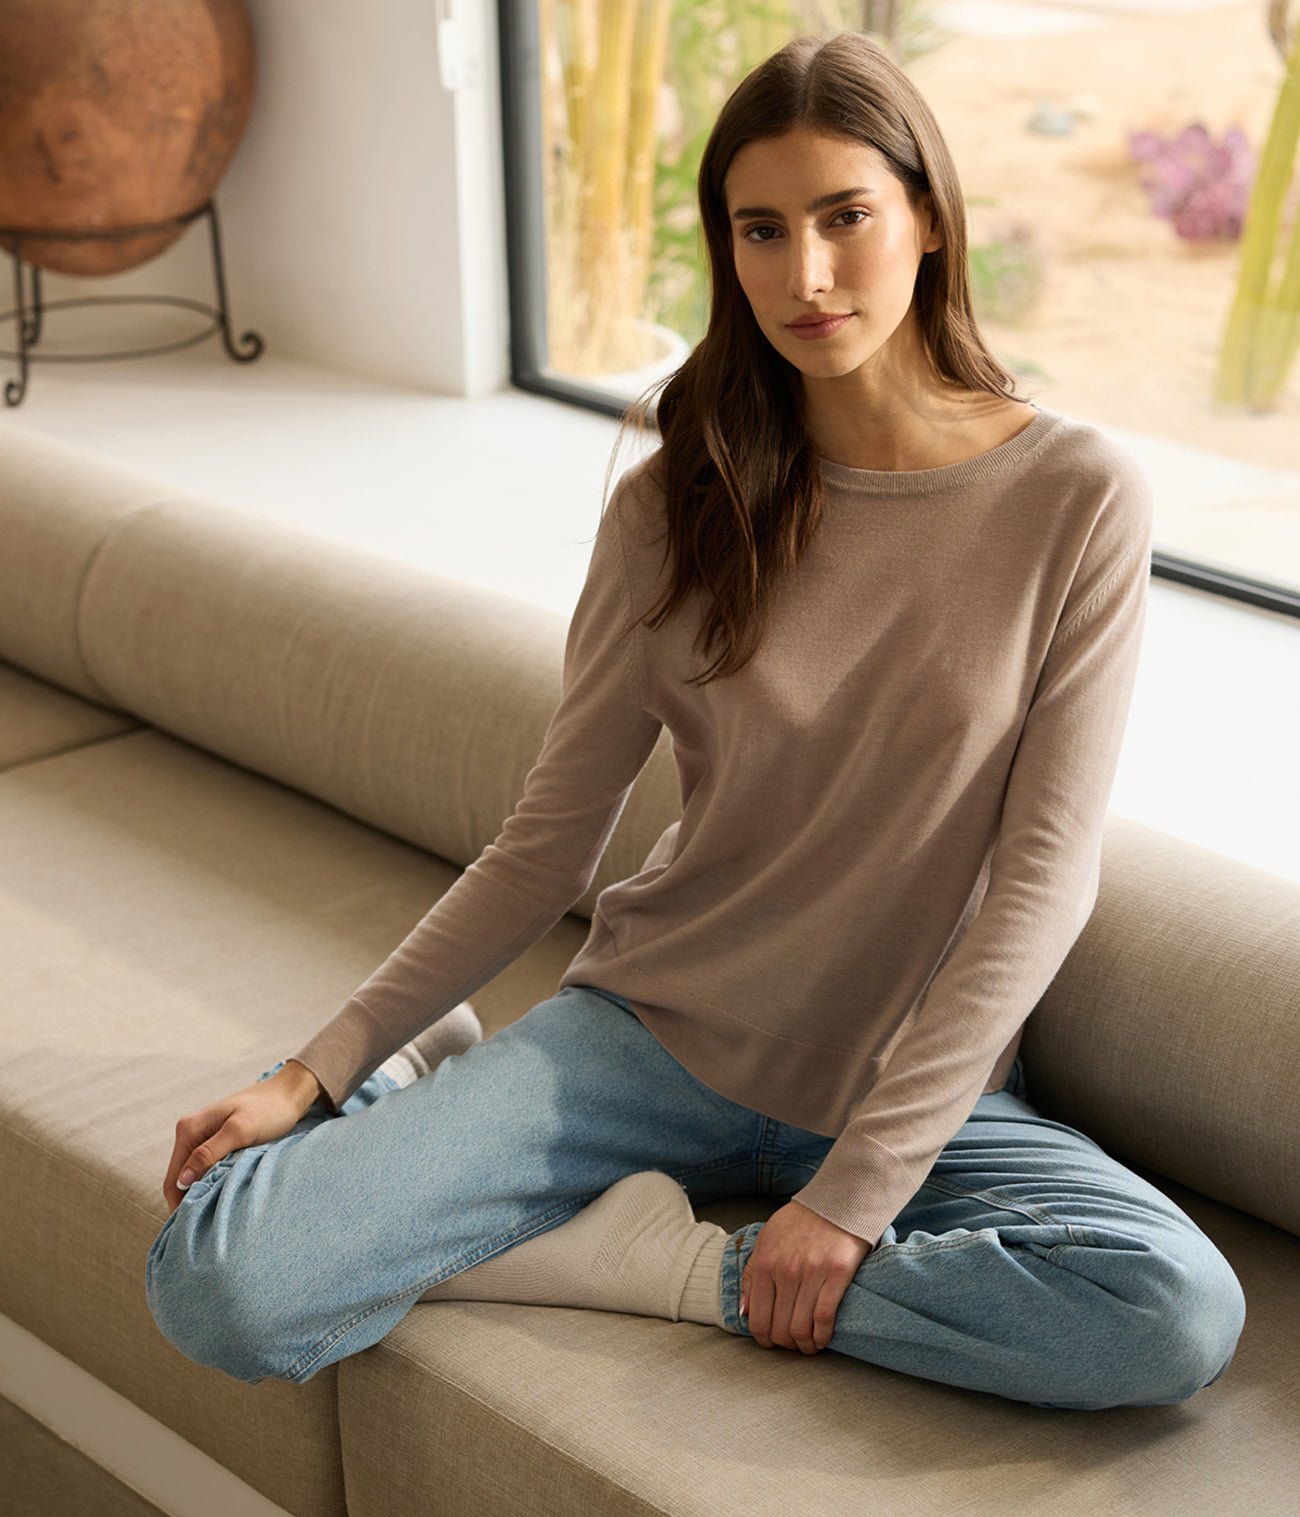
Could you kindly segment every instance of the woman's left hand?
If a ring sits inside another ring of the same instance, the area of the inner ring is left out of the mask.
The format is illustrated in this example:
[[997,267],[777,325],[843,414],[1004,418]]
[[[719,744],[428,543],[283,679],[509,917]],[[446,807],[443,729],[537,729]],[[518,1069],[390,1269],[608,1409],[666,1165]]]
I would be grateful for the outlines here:
[[760,1347],[780,1346],[812,1355],[829,1345],[840,1300],[873,1245],[832,1223],[795,1200],[774,1212],[761,1228],[741,1279],[741,1316],[748,1312],[748,1329]]

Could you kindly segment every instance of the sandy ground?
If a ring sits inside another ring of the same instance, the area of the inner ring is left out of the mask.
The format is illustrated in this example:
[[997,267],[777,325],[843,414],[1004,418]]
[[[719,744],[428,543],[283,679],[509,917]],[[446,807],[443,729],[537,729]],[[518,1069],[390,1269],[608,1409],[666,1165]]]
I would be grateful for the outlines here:
[[[1103,25],[1034,37],[959,35],[941,49],[914,60],[908,69],[940,121],[969,199],[996,196],[997,205],[968,211],[973,243],[1012,220],[1028,223],[1046,256],[1046,283],[1039,304],[1019,325],[981,321],[986,337],[1003,363],[1035,365],[1020,385],[1041,404],[1282,473],[1228,477],[1181,507],[1165,495],[1158,532],[1176,552],[1211,555],[1267,579],[1284,576],[1300,589],[1300,360],[1271,414],[1219,406],[1212,397],[1217,354],[1236,279],[1240,242],[1200,247],[1185,242],[1151,210],[1127,151],[1126,130],[1149,127],[1166,133],[1201,119],[1216,138],[1233,123],[1244,129],[1257,152],[1264,142],[1282,75],[1282,59],[1267,34],[1264,0],[1166,15],[1135,15],[1094,0],[1089,13]],[[1040,102],[1067,105],[1080,96],[1092,97],[1097,112],[1066,137],[1041,136],[1025,126]],[[1079,10],[1024,0],[994,11],[1029,10],[1065,19]]]

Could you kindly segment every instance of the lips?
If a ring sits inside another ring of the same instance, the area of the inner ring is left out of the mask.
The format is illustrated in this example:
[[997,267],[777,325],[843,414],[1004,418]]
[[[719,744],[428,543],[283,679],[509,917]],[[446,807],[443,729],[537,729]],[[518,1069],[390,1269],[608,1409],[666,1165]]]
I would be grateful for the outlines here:
[[810,322],[806,321],[788,324],[788,329],[800,338],[811,338],[828,336],[839,330],[851,317],[852,313],[831,314],[825,318]]

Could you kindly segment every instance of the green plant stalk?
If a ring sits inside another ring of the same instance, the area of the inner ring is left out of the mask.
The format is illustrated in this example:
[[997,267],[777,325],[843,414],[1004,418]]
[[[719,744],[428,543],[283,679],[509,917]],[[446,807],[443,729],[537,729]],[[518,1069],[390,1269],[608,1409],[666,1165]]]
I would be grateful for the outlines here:
[[664,76],[671,0],[643,0],[638,4],[633,42],[633,74],[630,100],[627,175],[627,225],[630,265],[624,287],[624,317],[629,323],[640,313],[649,272],[654,226],[654,184],[657,143],[656,131],[660,90]]
[[555,51],[560,59],[560,70],[564,93],[564,118],[569,146],[569,159],[576,164],[586,162],[590,131],[590,69],[587,61],[592,51],[592,39],[586,5],[580,0],[546,0],[542,13],[543,25],[554,27]]
[[588,118],[589,106],[589,62],[591,47],[590,28],[584,0],[551,0],[555,7],[553,21],[556,44],[562,72],[568,138],[574,159],[579,163],[585,161],[589,136]]
[[[546,186],[544,213],[547,270],[546,293],[549,362],[561,372],[569,372],[576,361],[574,333],[583,330],[585,322],[576,286],[576,268],[580,210],[584,188],[581,176],[582,155],[589,135],[587,128],[587,81],[589,75],[585,0],[546,0],[541,11],[543,49],[554,49],[561,76],[561,121],[557,125],[549,105],[549,91],[544,95],[543,124],[543,169]],[[544,86],[549,82],[549,69],[543,68]]]
[[[1290,304],[1285,302],[1282,290],[1267,306],[1253,308],[1255,346],[1246,396],[1247,404],[1256,409],[1270,409],[1286,382],[1300,345],[1300,297],[1293,278]],[[1292,259],[1295,264],[1300,268],[1300,260]]]
[[1262,366],[1262,380],[1265,395],[1279,394],[1300,348],[1300,207],[1291,230],[1278,289],[1272,303],[1281,316],[1270,329],[1274,339],[1265,349]]
[[1300,32],[1297,28],[1250,198],[1237,287],[1227,320],[1215,389],[1217,402],[1266,410],[1275,402],[1300,339],[1300,217],[1292,233],[1291,244],[1278,293],[1270,298],[1268,285],[1278,239],[1283,203],[1293,175],[1300,136]]
[[631,68],[635,0],[602,0],[598,11],[597,49],[591,95],[590,134],[587,155],[580,161],[579,172],[584,189],[578,241],[578,289],[586,305],[586,320],[581,332],[585,353],[579,373],[599,370],[613,340],[624,277],[624,202],[628,133],[627,103]]

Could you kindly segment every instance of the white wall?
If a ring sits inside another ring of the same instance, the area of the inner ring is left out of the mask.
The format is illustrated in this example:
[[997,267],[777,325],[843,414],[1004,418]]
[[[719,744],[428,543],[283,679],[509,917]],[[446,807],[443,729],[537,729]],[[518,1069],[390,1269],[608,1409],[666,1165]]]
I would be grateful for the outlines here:
[[[234,331],[257,330],[275,353],[443,394],[477,397],[508,383],[508,329],[496,9],[491,0],[248,0],[260,70],[246,134],[217,193]],[[46,300],[112,293],[175,294],[209,302],[214,299],[206,219],[151,263],[116,278],[42,277]],[[81,337],[147,331],[158,343],[196,331],[199,316],[124,309],[109,316],[85,311],[51,312],[47,331],[71,334],[63,349],[132,344],[83,341]],[[465,83],[452,93],[439,81],[438,18],[449,10],[464,39]],[[219,339],[204,344],[219,358]]]

